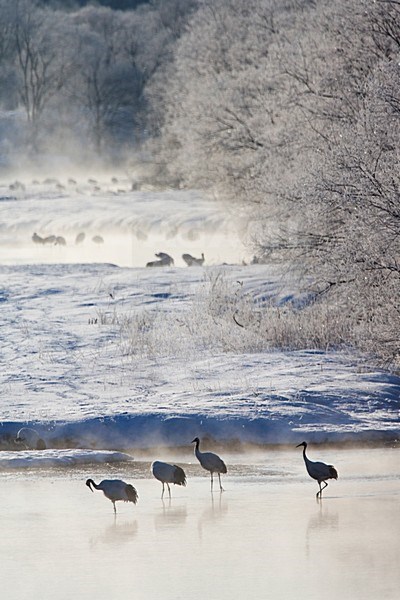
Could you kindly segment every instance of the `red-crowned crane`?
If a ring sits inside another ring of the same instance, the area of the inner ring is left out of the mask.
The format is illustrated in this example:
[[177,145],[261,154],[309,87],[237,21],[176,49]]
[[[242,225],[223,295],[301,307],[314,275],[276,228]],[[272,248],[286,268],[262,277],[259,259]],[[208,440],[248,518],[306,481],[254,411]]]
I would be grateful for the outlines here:
[[[317,492],[316,497],[322,498],[322,491],[328,486],[327,479],[338,479],[338,474],[336,469],[332,465],[328,465],[324,463],[320,462],[312,462],[306,455],[307,442],[303,442],[296,446],[297,447],[303,446],[303,456],[307,471],[310,477],[318,481],[319,487],[319,492]],[[325,484],[324,487],[320,487],[322,482]]]
[[186,486],[186,476],[184,471],[181,467],[163,462],[159,461],[154,461],[151,466],[152,473],[154,477],[162,483],[162,493],[161,498],[163,498],[165,485],[166,483],[169,493],[169,497],[171,497],[171,493],[170,489],[169,484],[172,484]]
[[31,428],[24,427],[18,430],[15,441],[24,445],[26,449],[41,450],[46,450],[46,444],[40,436],[37,431]]
[[115,501],[133,502],[136,505],[138,498],[137,490],[130,484],[128,484],[121,480],[104,480],[97,484],[91,479],[87,479],[86,484],[93,493],[93,488],[103,491],[104,495],[112,502],[115,514],[116,512]]
[[201,452],[199,449],[200,439],[197,437],[192,440],[191,443],[195,443],[195,455],[204,469],[210,471],[211,479],[211,491],[213,488],[213,473],[217,473],[219,480],[220,490],[223,491],[220,475],[221,473],[226,474],[227,472],[227,468],[225,464],[221,458],[217,455],[211,452]]

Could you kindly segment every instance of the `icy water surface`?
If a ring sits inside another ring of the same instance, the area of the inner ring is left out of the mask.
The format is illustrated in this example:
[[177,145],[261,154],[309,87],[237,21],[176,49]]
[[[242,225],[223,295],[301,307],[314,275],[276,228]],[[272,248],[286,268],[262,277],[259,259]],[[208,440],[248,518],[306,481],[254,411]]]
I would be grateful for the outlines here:
[[[293,599],[397,599],[400,585],[400,460],[400,449],[339,449],[318,447],[319,457],[333,463],[339,471],[339,480],[330,483],[322,503],[315,500],[317,484],[306,475],[300,451],[267,451],[260,456],[240,455],[225,456],[229,472],[223,479],[225,491],[210,493],[209,481],[197,464],[180,461],[189,475],[187,488],[173,487],[171,500],[160,498],[161,484],[149,476],[149,461],[138,461],[135,465],[97,466],[90,470],[62,470],[57,472],[1,473],[0,478],[1,528],[0,559],[2,574],[2,597],[9,599],[154,599]],[[90,493],[84,482],[89,475],[97,481],[103,478],[121,477],[135,485],[140,496],[137,505],[119,503],[116,518],[111,503],[101,492]]]

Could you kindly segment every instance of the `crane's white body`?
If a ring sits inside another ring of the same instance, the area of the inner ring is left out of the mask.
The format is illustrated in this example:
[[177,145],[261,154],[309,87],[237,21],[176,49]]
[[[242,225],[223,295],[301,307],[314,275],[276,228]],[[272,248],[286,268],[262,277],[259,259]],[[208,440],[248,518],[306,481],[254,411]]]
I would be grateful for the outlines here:
[[35,429],[29,428],[24,427],[19,430],[16,437],[16,442],[24,445],[28,449],[38,450],[42,450],[46,449],[46,445],[44,441]]
[[186,486],[186,476],[184,470],[180,467],[176,465],[169,464],[161,461],[154,461],[151,466],[152,473],[154,477],[162,483],[162,493],[161,498],[163,498],[165,486],[166,483],[168,490],[170,498],[171,494],[169,484],[172,484]]
[[211,476],[211,491],[213,488],[213,473],[217,473],[219,480],[220,490],[223,491],[223,488],[221,482],[220,474],[223,473],[223,474],[227,473],[227,468],[225,464],[221,458],[214,453],[210,452],[201,452],[199,448],[200,441],[197,437],[191,442],[195,444],[195,455],[204,469],[209,471]]
[[93,493],[92,487],[103,492],[106,497],[113,503],[114,513],[116,513],[115,501],[133,502],[135,505],[138,498],[137,490],[130,484],[128,484],[121,480],[104,480],[97,484],[91,479],[87,479],[86,484]]
[[[328,465],[322,462],[317,462],[311,461],[306,455],[307,442],[303,442],[296,447],[303,446],[303,456],[307,471],[311,478],[317,480],[320,488],[316,495],[318,497],[322,498],[322,490],[328,486],[327,479],[338,479],[338,474],[336,470],[332,465]],[[321,483],[325,483],[324,487],[321,487]]]

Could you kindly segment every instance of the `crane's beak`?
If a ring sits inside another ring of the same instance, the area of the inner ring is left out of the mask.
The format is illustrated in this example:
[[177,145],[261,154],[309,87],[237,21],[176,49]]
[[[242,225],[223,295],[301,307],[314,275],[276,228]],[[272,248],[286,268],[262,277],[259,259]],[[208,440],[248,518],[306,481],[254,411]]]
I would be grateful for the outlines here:
[[304,446],[304,443],[301,443],[297,445],[296,448],[302,446]]

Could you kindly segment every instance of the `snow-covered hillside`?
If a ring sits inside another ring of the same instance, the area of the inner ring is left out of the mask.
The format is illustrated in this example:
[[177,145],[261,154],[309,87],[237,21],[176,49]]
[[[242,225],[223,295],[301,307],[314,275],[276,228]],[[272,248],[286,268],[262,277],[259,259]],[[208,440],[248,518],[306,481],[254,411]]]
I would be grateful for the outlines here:
[[[209,436],[221,442],[297,443],[303,440],[326,441],[394,439],[400,434],[400,378],[372,369],[351,354],[311,351],[275,352],[257,349],[238,350],[243,330],[232,322],[236,343],[228,347],[213,343],[212,331],[205,340],[200,319],[190,320],[190,315],[205,308],[200,302],[213,280],[220,278],[257,301],[274,297],[280,302],[296,296],[296,290],[284,286],[278,271],[263,265],[219,264],[216,256],[208,264],[208,245],[200,246],[207,256],[204,267],[185,267],[176,260],[176,266],[153,269],[115,265],[103,246],[105,262],[93,262],[65,260],[70,250],[80,257],[80,247],[68,241],[66,246],[40,245],[40,253],[30,237],[35,230],[41,237],[52,232],[72,238],[81,228],[108,236],[107,222],[117,238],[132,220],[149,223],[149,211],[163,215],[151,222],[152,235],[142,242],[152,245],[151,252],[172,251],[168,245],[173,238],[175,254],[178,258],[190,242],[179,233],[171,239],[166,232],[173,222],[187,225],[196,216],[203,243],[211,220],[215,225],[211,234],[220,240],[226,235],[237,250],[239,245],[222,214],[213,216],[210,205],[198,194],[180,193],[128,192],[112,200],[108,193],[99,196],[60,198],[33,191],[34,185],[14,199],[2,199],[0,205],[2,264],[0,268],[1,349],[0,396],[0,440],[3,451],[17,450],[14,439],[20,426],[34,427],[49,447],[58,450],[47,459],[63,462],[62,449],[125,450],[164,444],[179,446],[190,444],[194,436]],[[13,236],[20,241],[26,235],[17,259]],[[226,254],[226,262],[235,263],[239,256]],[[174,218],[166,216],[173,205]]]

